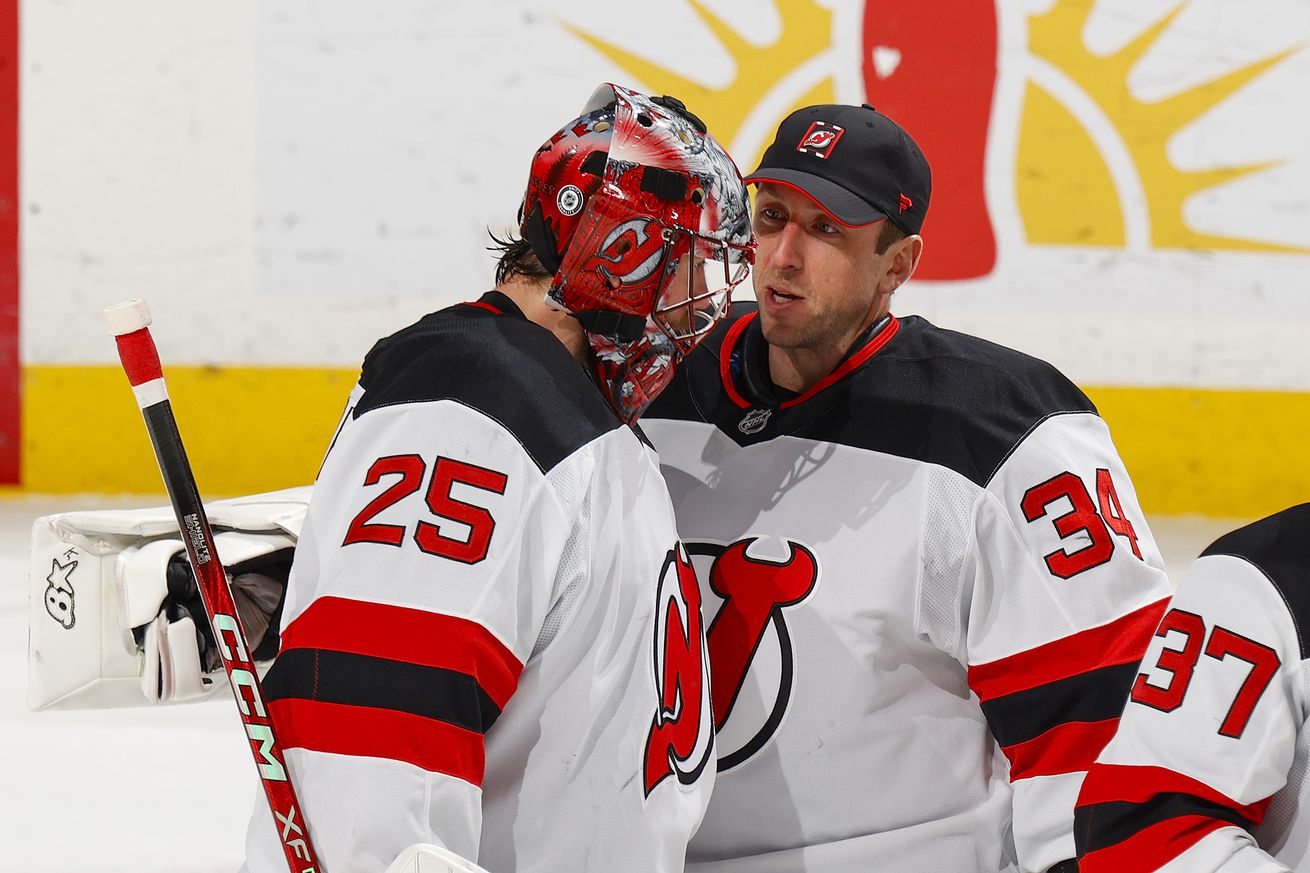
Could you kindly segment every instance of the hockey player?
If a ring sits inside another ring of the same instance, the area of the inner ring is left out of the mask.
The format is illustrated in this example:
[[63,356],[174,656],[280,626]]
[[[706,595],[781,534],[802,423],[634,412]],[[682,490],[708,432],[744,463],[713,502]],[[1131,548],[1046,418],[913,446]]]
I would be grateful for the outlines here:
[[1301,504],[1221,537],[1189,568],[1154,636],[1117,733],[1086,776],[1075,817],[1082,871],[1086,873],[1141,873],[1158,870],[1180,873],[1269,873],[1310,870],[1310,820],[1307,816],[1310,700],[1305,683],[1310,619],[1310,504]]
[[[713,746],[696,580],[680,545],[655,456],[630,423],[667,382],[675,364],[713,325],[753,257],[745,187],[732,161],[680,103],[605,85],[535,156],[520,218],[525,243],[507,243],[494,292],[426,317],[374,346],[318,478],[296,552],[282,618],[281,649],[262,686],[327,870],[380,871],[411,843],[435,842],[494,871],[672,871],[681,869],[686,840],[699,822],[711,783]],[[246,847],[250,873],[278,872],[284,863],[269,811],[258,803]]]
[[[656,457],[632,422],[669,381],[675,365],[712,328],[754,260],[746,189],[732,160],[681,103],[608,85],[536,152],[520,214],[522,238],[504,242],[495,291],[429,316],[374,345],[319,475],[302,528],[286,495],[274,496],[276,534],[258,535],[259,498],[215,513],[215,521],[245,537],[243,557],[284,554],[288,535],[300,534],[283,604],[270,565],[234,567],[244,606],[281,616],[280,650],[262,688],[325,869],[377,873],[435,845],[499,873],[521,870],[660,873],[682,870],[686,842],[700,820],[714,776],[712,723],[698,585],[676,529]],[[102,626],[88,611],[130,618],[148,663],[143,688],[151,699],[181,699],[203,691],[212,654],[186,609],[185,574],[166,599],[161,570],[175,544],[139,535],[160,532],[149,519],[107,513],[38,520],[33,561],[50,580],[32,622],[51,627]],[[100,646],[119,650],[121,642],[34,634],[32,664],[43,706],[111,677],[75,673],[103,669]],[[247,835],[249,873],[286,870],[275,824],[261,796]],[[103,585],[64,584],[81,562],[103,570]]]
[[703,583],[720,772],[705,820],[690,845],[687,870],[697,873],[1061,870],[1073,867],[1073,805],[1085,770],[1110,737],[1167,593],[1162,561],[1105,425],[1086,396],[1051,366],[1014,351],[889,311],[893,293],[915,272],[930,192],[929,165],[910,136],[870,105],[805,107],[784,120],[755,174],[756,306],[739,305],[691,357],[643,419],[669,483],[680,533]]

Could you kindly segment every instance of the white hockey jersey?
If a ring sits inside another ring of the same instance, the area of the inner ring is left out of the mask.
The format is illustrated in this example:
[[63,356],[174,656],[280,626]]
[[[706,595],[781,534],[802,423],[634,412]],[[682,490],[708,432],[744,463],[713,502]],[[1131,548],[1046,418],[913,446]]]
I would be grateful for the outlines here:
[[1129,873],[1162,870],[1178,873],[1310,871],[1310,782],[1306,777],[1310,756],[1310,533],[1310,504],[1302,504],[1225,535],[1203,552],[1184,577],[1151,643],[1117,734],[1090,771],[1078,801],[1077,833],[1083,873]]
[[[434,314],[374,346],[317,482],[296,554],[283,617],[281,650],[263,685],[323,866],[330,871],[377,873],[411,843],[438,843],[496,873],[564,871],[681,871],[687,839],[701,819],[714,775],[707,667],[696,580],[676,535],[669,499],[652,449],[612,413],[588,377],[551,333],[525,319],[508,297],[495,293]],[[260,798],[248,833],[248,869],[254,873],[286,870],[271,816]]]
[[688,871],[706,873],[848,873],[852,871],[1041,871],[1073,857],[1073,806],[1084,771],[1111,735],[1168,591],[1160,557],[1106,427],[1086,398],[1048,364],[912,317],[878,324],[834,372],[802,396],[782,393],[767,381],[767,352],[752,306],[741,306],[689,360],[643,419],[671,488],[679,530],[703,583],[720,772],[705,820],[690,846]]

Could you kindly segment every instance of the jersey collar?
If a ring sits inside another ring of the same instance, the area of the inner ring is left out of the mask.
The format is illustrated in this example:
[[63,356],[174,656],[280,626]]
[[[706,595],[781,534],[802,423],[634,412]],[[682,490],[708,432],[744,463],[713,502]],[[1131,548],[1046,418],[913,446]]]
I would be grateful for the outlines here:
[[[852,346],[845,357],[834,370],[805,392],[795,395],[773,385],[767,374],[767,355],[751,354],[752,346],[765,347],[757,310],[738,320],[724,336],[719,355],[720,375],[725,392],[734,404],[742,409],[769,406],[784,410],[803,404],[856,370],[871,358],[891,340],[899,330],[900,321],[890,314],[873,324]],[[780,392],[790,396],[780,397]]]
[[466,301],[463,305],[482,309],[498,315],[506,315],[523,319],[527,319],[513,299],[501,292],[494,290],[485,292],[477,301]]

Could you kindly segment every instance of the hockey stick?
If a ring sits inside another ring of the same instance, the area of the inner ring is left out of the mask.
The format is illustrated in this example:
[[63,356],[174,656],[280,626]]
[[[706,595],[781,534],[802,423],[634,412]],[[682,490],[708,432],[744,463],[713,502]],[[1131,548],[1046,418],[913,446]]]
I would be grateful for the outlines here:
[[137,399],[203,601],[204,606],[250,742],[250,746],[291,873],[322,873],[276,736],[272,720],[265,705],[254,662],[213,537],[168,399],[157,349],[149,331],[150,315],[144,300],[130,300],[104,310],[106,329],[115,338],[121,363]]

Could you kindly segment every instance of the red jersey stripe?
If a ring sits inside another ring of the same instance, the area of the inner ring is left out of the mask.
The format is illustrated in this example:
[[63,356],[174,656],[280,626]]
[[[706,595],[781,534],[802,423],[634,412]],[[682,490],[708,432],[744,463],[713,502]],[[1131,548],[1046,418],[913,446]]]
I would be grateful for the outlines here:
[[1031,740],[1005,747],[1003,751],[1011,763],[1010,782],[1035,777],[1085,771],[1091,766],[1100,752],[1113,736],[1120,720],[1115,718],[1096,722],[1068,722],[1052,728]]
[[1112,846],[1089,853],[1079,860],[1078,868],[1081,873],[1132,873],[1136,871],[1153,871],[1174,859],[1210,833],[1220,828],[1234,826],[1227,822],[1199,815],[1188,815],[1169,819],[1147,827],[1132,837]]
[[1139,661],[1144,654],[1168,602],[1167,598],[1141,608],[1107,624],[1091,628],[1008,657],[970,666],[968,670],[968,683],[981,700],[986,701],[1101,668]]
[[1090,770],[1083,784],[1077,805],[1081,807],[1108,802],[1144,803],[1161,794],[1178,792],[1235,810],[1239,815],[1257,825],[1263,821],[1272,797],[1249,804],[1242,804],[1198,780],[1162,767],[1100,764]]
[[502,310],[488,303],[480,301],[469,301],[464,303],[464,305],[480,308],[495,314],[499,315],[503,314]]
[[281,649],[307,648],[326,649],[457,671],[473,677],[502,711],[514,691],[523,665],[506,646],[482,625],[467,619],[406,607],[329,596],[318,598],[288,626],[282,635]]
[[482,735],[441,721],[394,710],[355,706],[295,698],[268,701],[268,710],[276,723],[280,746],[357,757],[375,757],[405,762],[429,772],[447,774],[480,787],[485,774],[485,752]]

